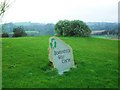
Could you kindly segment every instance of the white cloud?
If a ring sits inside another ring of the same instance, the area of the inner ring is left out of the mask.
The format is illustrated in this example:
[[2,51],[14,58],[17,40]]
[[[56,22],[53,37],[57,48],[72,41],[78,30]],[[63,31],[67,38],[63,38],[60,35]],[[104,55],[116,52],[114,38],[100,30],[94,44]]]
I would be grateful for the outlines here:
[[79,19],[85,21],[112,21],[116,22],[118,18],[118,1],[120,0],[16,0],[16,1],[12,6],[7,12],[4,18],[4,21],[9,22],[13,21],[14,22],[25,21],[42,22],[56,22],[61,19]]

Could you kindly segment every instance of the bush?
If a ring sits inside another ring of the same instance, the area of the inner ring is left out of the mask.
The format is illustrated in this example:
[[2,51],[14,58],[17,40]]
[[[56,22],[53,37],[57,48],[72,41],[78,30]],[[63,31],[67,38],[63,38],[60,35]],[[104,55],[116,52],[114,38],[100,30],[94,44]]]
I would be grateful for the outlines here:
[[61,36],[80,36],[84,37],[85,36],[89,36],[91,32],[90,28],[82,21],[78,20],[68,21],[70,20],[61,20],[57,22],[55,26],[55,31],[56,35]]
[[14,35],[13,33],[13,37],[18,37],[27,36],[27,35],[22,27],[17,27],[13,29]]
[[8,33],[2,33],[2,37],[9,37]]

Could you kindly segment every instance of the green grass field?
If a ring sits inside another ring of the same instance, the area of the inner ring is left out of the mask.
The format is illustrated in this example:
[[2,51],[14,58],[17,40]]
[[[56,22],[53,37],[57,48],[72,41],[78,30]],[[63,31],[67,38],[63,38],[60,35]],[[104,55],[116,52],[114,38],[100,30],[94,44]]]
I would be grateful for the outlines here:
[[48,59],[48,42],[49,36],[44,36],[40,37],[32,37],[12,38],[4,38],[2,42],[3,43],[3,47],[2,68],[3,68],[2,75],[3,75],[2,82],[2,87],[5,88],[117,88],[118,86],[118,41],[102,39],[98,38],[89,38],[69,37],[60,37],[61,39],[67,43],[73,48],[74,58],[75,63],[77,67],[77,68],[72,69],[68,72],[66,72],[61,76],[57,74],[57,70],[55,69],[51,69],[48,65],[49,60]]

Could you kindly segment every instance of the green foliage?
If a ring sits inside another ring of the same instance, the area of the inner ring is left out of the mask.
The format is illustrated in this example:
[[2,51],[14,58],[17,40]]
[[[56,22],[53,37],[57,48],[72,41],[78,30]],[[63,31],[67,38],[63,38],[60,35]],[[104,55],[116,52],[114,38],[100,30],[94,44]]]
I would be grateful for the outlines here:
[[13,37],[18,37],[27,36],[27,35],[24,30],[23,27],[17,27],[13,29],[14,35],[13,33]]
[[2,37],[9,37],[8,33],[2,33]]
[[59,20],[57,24],[56,22],[55,29],[56,35],[60,36],[61,34],[62,36],[63,30],[62,32],[63,22],[61,19],[60,22]]
[[71,28],[73,32],[72,34],[76,36],[80,36],[84,37],[85,36],[89,36],[91,32],[91,31],[87,25],[82,21],[78,20],[73,20],[75,21],[71,21]]
[[117,88],[118,86],[118,41],[95,38],[87,37],[89,38],[75,37],[60,37],[61,39],[70,45],[73,49],[75,64],[78,67],[67,72],[62,75],[62,76],[58,75],[55,69],[50,69],[52,68],[48,66],[49,61],[48,58],[48,43],[49,37],[45,36],[43,37],[31,37],[11,38],[3,38],[2,41],[3,44],[2,49],[2,55],[3,53],[2,60],[2,87],[5,88],[89,88]]
[[55,29],[56,35],[61,36],[80,36],[85,37],[90,35],[91,31],[87,25],[82,21],[78,20],[68,21],[70,20],[61,20],[57,22],[55,26]]

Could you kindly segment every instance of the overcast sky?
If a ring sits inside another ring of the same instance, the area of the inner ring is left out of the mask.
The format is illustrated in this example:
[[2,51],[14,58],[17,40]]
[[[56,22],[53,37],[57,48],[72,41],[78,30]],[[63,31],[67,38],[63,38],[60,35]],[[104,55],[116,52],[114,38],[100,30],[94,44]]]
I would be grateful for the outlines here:
[[78,19],[87,22],[117,22],[118,20],[118,1],[120,0],[15,0],[15,1],[6,13],[3,19],[5,23],[6,22],[22,22],[27,21],[45,23],[56,23],[57,21],[66,19],[71,20]]

